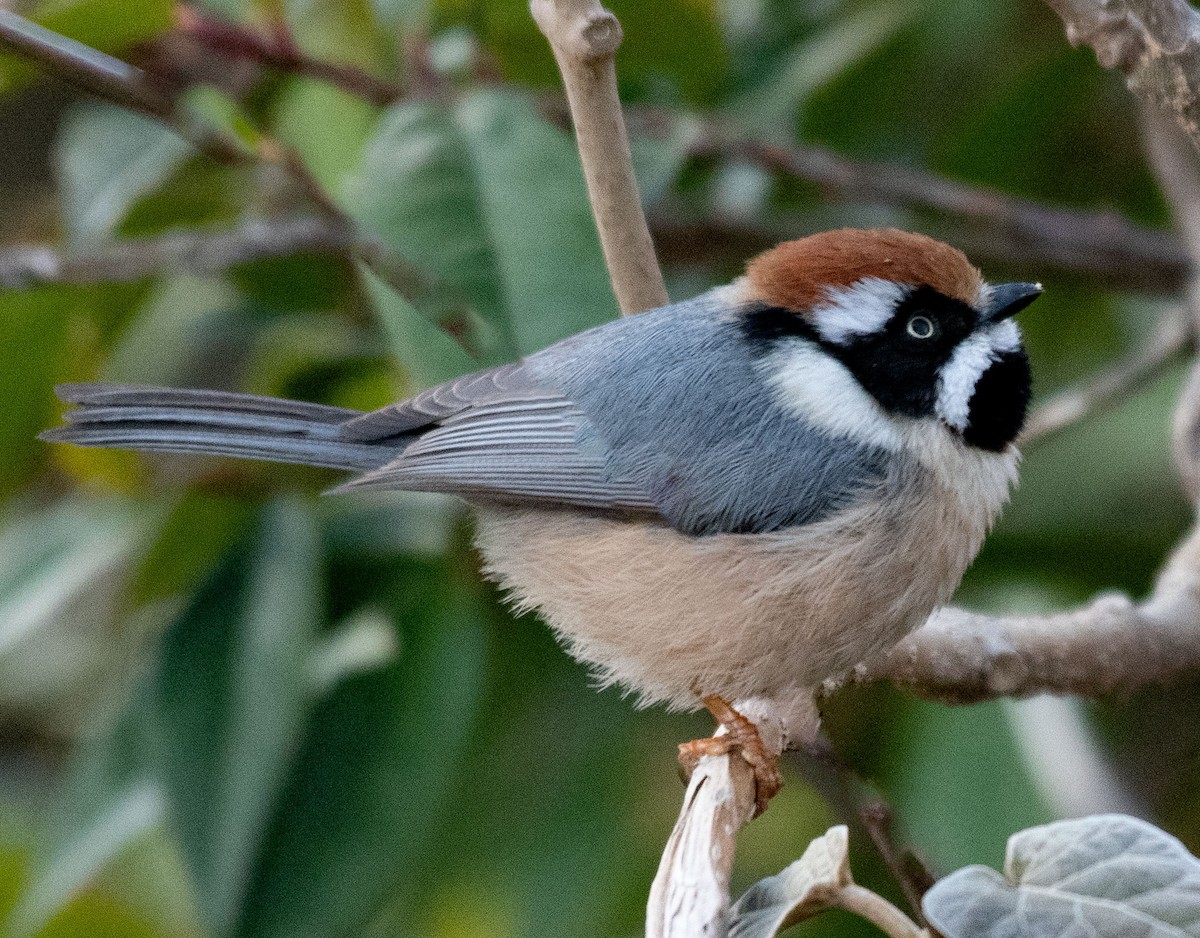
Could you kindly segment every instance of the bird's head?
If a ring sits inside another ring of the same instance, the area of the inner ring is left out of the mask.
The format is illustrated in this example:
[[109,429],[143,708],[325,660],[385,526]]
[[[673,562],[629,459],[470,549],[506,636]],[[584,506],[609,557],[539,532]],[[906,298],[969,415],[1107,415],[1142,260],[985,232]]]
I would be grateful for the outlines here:
[[832,430],[868,437],[882,433],[881,417],[938,421],[971,446],[1000,453],[1015,439],[1023,424],[1030,396],[1030,370],[1017,325],[1011,318],[1041,294],[1039,283],[988,284],[961,251],[929,237],[892,229],[839,229],[784,243],[758,256],[748,266],[742,325],[770,380],[807,415]]

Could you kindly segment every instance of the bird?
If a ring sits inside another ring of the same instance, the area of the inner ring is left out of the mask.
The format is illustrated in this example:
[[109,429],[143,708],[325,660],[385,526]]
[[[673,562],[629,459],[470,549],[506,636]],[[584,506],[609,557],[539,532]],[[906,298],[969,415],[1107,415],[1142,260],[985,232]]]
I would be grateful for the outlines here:
[[784,242],[751,259],[741,277],[687,300],[599,325],[510,364],[468,374],[372,412],[229,392],[88,383],[59,385],[66,425],[42,433],[44,440],[78,445],[203,454],[329,467],[355,474],[335,491],[406,490],[452,493],[474,506],[481,567],[520,611],[535,610],[602,686],[619,685],[644,704],[694,711],[705,705],[729,732],[680,747],[683,762],[739,745],[755,770],[759,812],[779,787],[778,767],[744,712],[761,704],[777,716],[785,746],[809,733],[815,688],[885,653],[950,598],[1018,480],[1018,437],[1031,396],[1031,366],[1013,317],[1042,294],[1039,283],[989,284],[961,251],[929,236],[893,229],[842,228]]

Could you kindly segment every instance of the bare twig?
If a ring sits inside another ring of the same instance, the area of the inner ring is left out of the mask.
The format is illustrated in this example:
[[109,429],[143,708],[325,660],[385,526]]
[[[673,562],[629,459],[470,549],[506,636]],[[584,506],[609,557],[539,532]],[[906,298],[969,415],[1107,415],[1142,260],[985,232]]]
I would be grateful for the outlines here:
[[168,119],[173,111],[173,103],[147,82],[144,74],[137,68],[76,41],[47,29],[0,6],[0,47],[16,53],[40,65],[57,78],[128,109],[159,119]]
[[73,255],[48,245],[23,245],[0,250],[0,288],[25,288],[52,283],[83,284],[103,282],[131,282],[163,272],[213,273],[261,259],[290,256],[303,253],[346,254],[361,248],[350,228],[324,217],[303,216],[288,218],[250,220],[230,230],[172,232],[156,237],[119,241]]
[[920,921],[924,923],[921,903],[924,893],[935,883],[935,877],[919,858],[911,851],[896,847],[892,829],[894,816],[890,807],[881,801],[874,801],[860,808],[859,818],[869,834],[877,850],[900,887],[911,909]]
[[1086,44],[1092,47],[1103,67],[1119,69],[1125,76],[1130,90],[1143,100],[1172,114],[1196,147],[1200,149],[1200,14],[1184,0],[1046,0],[1064,21],[1068,38],[1073,45]]
[[179,31],[206,48],[223,56],[257,62],[276,69],[326,82],[375,105],[386,106],[400,99],[404,92],[400,87],[353,66],[314,58],[304,53],[283,33],[266,35],[236,24],[205,14],[190,6],[178,6],[177,23]]
[[246,154],[235,142],[193,126],[176,111],[175,102],[155,88],[140,69],[0,8],[0,47],[16,53],[45,69],[47,73],[80,89],[122,107],[166,124],[180,136],[211,158],[227,164],[246,160]]
[[970,225],[987,236],[986,241],[1015,259],[1033,256],[1042,264],[1098,274],[1117,266],[1160,268],[1167,259],[1180,266],[1188,260],[1171,233],[1140,228],[1113,212],[1087,212],[1047,206],[977,186],[968,185],[925,171],[894,165],[852,161],[819,147],[784,148],[724,135],[712,125],[703,132],[691,151],[696,155],[745,160],[777,173],[817,185],[825,194],[859,202],[883,204],[933,212]]
[[1079,386],[1059,393],[1038,407],[1031,415],[1017,444],[1023,448],[1052,436],[1092,414],[1122,401],[1162,373],[1163,368],[1192,346],[1192,331],[1189,318],[1181,306],[1172,305],[1162,316],[1144,345],[1130,358],[1101,373]]
[[549,41],[563,77],[592,208],[614,291],[623,314],[628,315],[664,305],[669,301],[642,208],[617,88],[614,59],[623,35],[617,18],[596,0],[530,0],[533,17]]

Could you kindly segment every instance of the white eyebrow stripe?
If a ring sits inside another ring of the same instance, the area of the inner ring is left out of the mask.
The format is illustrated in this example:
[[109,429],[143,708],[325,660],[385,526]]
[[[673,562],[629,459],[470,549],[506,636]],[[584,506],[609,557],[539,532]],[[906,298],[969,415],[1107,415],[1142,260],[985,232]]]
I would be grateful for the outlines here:
[[878,332],[886,325],[909,290],[908,286],[879,278],[868,276],[847,287],[830,287],[826,289],[826,301],[811,310],[810,315],[818,332],[824,340],[837,344],[845,344],[854,337]]

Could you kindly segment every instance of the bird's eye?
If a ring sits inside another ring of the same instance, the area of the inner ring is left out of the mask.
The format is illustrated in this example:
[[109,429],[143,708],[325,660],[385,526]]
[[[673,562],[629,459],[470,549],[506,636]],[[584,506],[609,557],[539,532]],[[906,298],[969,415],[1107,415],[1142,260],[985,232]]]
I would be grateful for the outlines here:
[[906,328],[907,333],[914,338],[921,339],[926,339],[932,337],[935,331],[935,326],[931,319],[922,315],[916,315],[909,319]]

